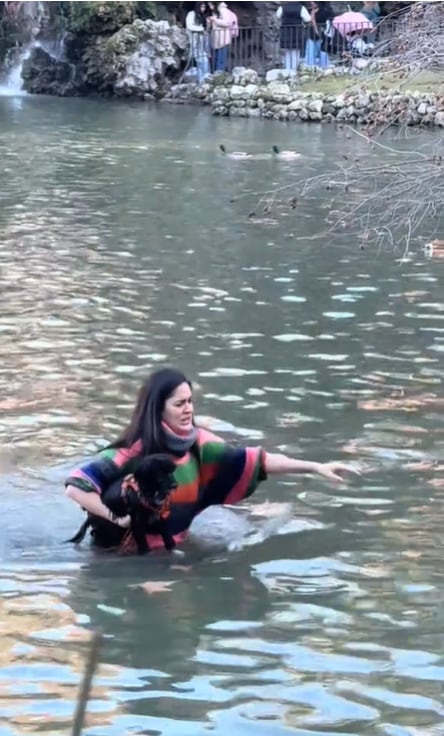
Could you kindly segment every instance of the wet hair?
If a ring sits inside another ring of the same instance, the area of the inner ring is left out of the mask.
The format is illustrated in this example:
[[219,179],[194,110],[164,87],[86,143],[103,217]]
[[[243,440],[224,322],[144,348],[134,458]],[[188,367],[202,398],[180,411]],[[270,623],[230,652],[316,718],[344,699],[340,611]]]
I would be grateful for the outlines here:
[[145,455],[165,451],[164,437],[162,426],[162,416],[166,400],[170,397],[181,384],[187,383],[192,390],[192,384],[181,371],[171,368],[163,368],[150,375],[140,388],[136,403],[129,425],[111,447],[130,447],[139,440],[142,442],[142,450]]

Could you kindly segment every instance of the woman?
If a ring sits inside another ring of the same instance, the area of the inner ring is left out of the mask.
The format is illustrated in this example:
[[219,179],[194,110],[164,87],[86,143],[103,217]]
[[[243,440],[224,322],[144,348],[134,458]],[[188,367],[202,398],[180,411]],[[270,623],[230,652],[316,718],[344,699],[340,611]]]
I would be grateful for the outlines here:
[[189,33],[190,38],[191,54],[194,59],[196,66],[198,83],[202,82],[206,75],[210,74],[209,57],[209,49],[207,29],[207,22],[208,10],[207,3],[196,3],[194,9],[187,14],[186,19],[186,28]]
[[213,72],[226,71],[228,60],[228,55],[234,30],[233,15],[225,2],[217,2],[215,10],[208,20],[211,29],[211,45],[213,56],[214,67]]
[[281,21],[280,40],[280,44],[284,57],[284,66],[286,70],[296,71],[300,62],[301,48],[303,47],[304,25],[307,26],[311,20],[310,14],[301,2],[282,2],[277,11],[277,17]]
[[310,15],[310,19],[308,27],[309,35],[306,45],[304,64],[309,67],[318,66],[325,68],[329,66],[329,59],[327,50],[332,40],[334,29],[331,22],[333,17],[333,12],[329,2],[310,2],[308,10]]
[[362,7],[359,12],[372,22],[375,23],[378,21],[381,11],[378,2],[370,1],[364,1]]
[[[271,454],[258,447],[234,448],[212,433],[196,427],[194,422],[192,384],[179,370],[166,368],[153,373],[141,387],[131,420],[127,428],[114,444],[101,452],[91,461],[73,472],[66,482],[66,494],[88,512],[127,530],[131,523],[130,516],[116,518],[102,499],[108,487],[132,473],[140,458],[159,453],[168,453],[176,465],[174,474],[177,487],[171,492],[168,528],[176,543],[183,540],[194,517],[205,508],[211,505],[236,503],[252,494],[260,482],[266,479],[268,474],[291,473],[315,473],[329,480],[342,481],[341,473],[351,469],[340,463],[317,463],[293,459],[280,454]],[[161,536],[146,535],[149,548],[163,546]],[[126,551],[135,551],[129,544]]]

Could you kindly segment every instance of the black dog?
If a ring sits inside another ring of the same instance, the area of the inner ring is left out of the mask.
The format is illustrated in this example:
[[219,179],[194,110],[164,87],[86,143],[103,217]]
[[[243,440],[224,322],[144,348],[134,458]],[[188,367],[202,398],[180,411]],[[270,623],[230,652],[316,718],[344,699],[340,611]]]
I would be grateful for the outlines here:
[[138,554],[146,554],[149,550],[146,534],[161,534],[166,550],[172,550],[175,546],[174,539],[168,528],[168,520],[170,513],[170,494],[177,486],[174,476],[175,465],[168,455],[162,454],[145,456],[139,463],[133,473],[113,483],[103,492],[101,499],[117,519],[129,515],[131,519],[130,528],[126,529],[95,515],[88,513],[86,520],[76,535],[68,541],[77,544],[83,540],[89,526],[96,546],[106,549],[123,549],[125,541],[130,533],[136,541]]

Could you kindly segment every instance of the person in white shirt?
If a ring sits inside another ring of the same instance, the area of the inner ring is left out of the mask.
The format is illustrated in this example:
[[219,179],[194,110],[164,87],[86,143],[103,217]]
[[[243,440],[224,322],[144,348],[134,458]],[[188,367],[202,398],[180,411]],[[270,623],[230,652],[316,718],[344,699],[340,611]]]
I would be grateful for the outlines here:
[[185,24],[190,37],[191,53],[195,63],[197,71],[197,79],[199,83],[210,73],[209,54],[209,39],[207,29],[208,8],[206,3],[195,3],[195,9],[187,13]]
[[311,20],[310,14],[305,6],[300,2],[290,2],[286,1],[281,4],[277,11],[277,17],[281,21],[280,46],[283,53],[283,62],[286,70],[296,71],[300,62],[301,52],[303,48],[305,39],[307,35],[305,29]]

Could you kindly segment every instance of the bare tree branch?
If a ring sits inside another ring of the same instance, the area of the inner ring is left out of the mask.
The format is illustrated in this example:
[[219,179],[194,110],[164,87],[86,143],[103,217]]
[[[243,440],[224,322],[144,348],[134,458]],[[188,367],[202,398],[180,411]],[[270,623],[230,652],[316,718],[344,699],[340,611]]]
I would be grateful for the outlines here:
[[384,244],[403,245],[406,254],[414,237],[441,236],[444,216],[444,135],[435,136],[423,128],[416,136],[414,150],[384,143],[380,139],[387,129],[396,126],[407,135],[406,121],[408,116],[408,101],[402,90],[414,90],[417,83],[427,74],[434,74],[437,80],[435,88],[438,96],[441,88],[444,103],[444,2],[415,2],[411,9],[396,21],[396,32],[390,43],[390,58],[368,72],[362,73],[359,79],[346,89],[347,93],[367,91],[371,88],[399,90],[400,94],[393,104],[387,104],[387,96],[381,95],[369,120],[359,129],[342,125],[337,127],[360,138],[366,147],[359,157],[344,156],[322,174],[306,179],[297,178],[292,182],[261,194],[258,203],[267,214],[273,206],[286,204],[293,209],[304,200],[329,198],[324,235],[346,231],[356,237],[363,247],[365,242],[374,242],[380,249]]

